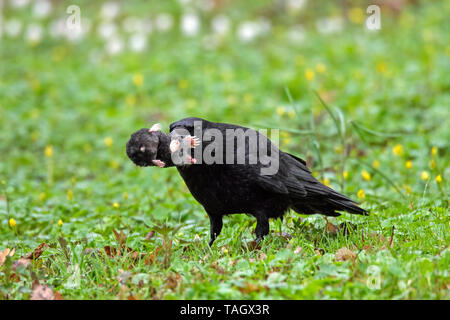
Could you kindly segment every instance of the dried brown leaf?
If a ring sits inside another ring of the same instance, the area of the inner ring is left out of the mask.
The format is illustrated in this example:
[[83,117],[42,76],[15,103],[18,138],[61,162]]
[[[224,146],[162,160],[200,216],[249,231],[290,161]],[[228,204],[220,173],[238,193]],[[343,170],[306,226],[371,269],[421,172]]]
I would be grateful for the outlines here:
[[50,288],[46,285],[41,284],[36,279],[33,283],[31,296],[29,300],[55,300],[55,295],[52,289]]
[[32,261],[37,259],[42,255],[43,249],[48,245],[45,243],[41,243],[40,245],[31,252],[22,258],[28,259]]
[[326,229],[328,233],[335,235],[338,233],[339,228],[333,224],[329,222],[327,218],[325,216],[326,224]]
[[390,236],[389,243],[389,247],[392,248],[394,247],[394,238],[395,226],[393,226],[392,229],[391,238]]
[[118,233],[114,228],[113,231],[117,242],[121,247],[125,246],[125,244],[127,237],[125,233],[121,231]]
[[352,251],[346,247],[343,247],[337,251],[335,255],[335,259],[338,261],[342,261],[353,260],[356,258],[356,254]]
[[10,248],[6,248],[4,251],[0,251],[0,266],[2,266],[6,260],[7,255],[8,256],[12,257],[13,256],[15,252],[15,248],[14,248],[11,250]]
[[242,245],[242,249],[251,251],[260,250],[261,248],[261,247],[260,243],[254,240]]
[[218,273],[223,275],[225,274],[225,270],[221,267],[220,267],[216,261],[215,261],[210,264],[211,269],[212,268],[215,269]]
[[258,285],[247,282],[245,282],[243,286],[239,287],[238,288],[240,292],[244,294],[248,294],[254,292],[259,292],[264,288]]
[[44,249],[47,245],[46,243],[42,243],[36,248],[31,252],[24,256],[23,256],[13,263],[13,270],[14,270],[20,266],[28,267],[33,261],[37,259],[41,256]]
[[[281,235],[282,238],[287,239],[292,239],[293,237],[292,235],[286,232],[282,232]],[[280,233],[279,232],[275,232],[274,235],[276,236],[280,236]]]
[[166,280],[166,288],[174,290],[178,287],[179,283],[181,283],[182,279],[180,274],[176,273],[172,273],[174,274],[169,274]]
[[151,230],[153,231],[151,231],[146,235],[144,240],[148,240],[152,238],[154,236],[155,232],[156,231]]
[[320,256],[324,254],[325,254],[325,250],[322,248],[315,248],[314,250],[316,254],[316,255],[320,255]]

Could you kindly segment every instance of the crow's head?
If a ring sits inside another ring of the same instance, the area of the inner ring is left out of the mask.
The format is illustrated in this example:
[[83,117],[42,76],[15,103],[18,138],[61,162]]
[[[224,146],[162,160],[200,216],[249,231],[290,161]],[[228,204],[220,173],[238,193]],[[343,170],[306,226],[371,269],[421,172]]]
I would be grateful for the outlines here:
[[128,156],[136,165],[144,167],[147,166],[152,166],[165,167],[166,154],[167,152],[170,140],[167,135],[160,130],[160,125],[156,124],[149,129],[148,128],[144,128],[133,133],[126,145],[126,152]]

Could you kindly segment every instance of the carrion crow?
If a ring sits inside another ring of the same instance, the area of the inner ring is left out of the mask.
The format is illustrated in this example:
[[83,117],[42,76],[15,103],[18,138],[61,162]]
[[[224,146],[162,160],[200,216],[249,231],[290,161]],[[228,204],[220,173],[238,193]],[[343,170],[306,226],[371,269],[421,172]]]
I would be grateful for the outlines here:
[[264,135],[252,129],[232,124],[210,122],[199,118],[185,118],[170,125],[170,135],[163,133],[158,123],[149,129],[142,129],[132,134],[126,146],[127,155],[137,166],[157,166],[163,168],[176,166],[194,198],[203,206],[210,219],[210,246],[221,232],[223,215],[245,213],[253,215],[257,220],[255,232],[259,242],[269,231],[269,218],[281,218],[290,209],[302,214],[322,214],[328,216],[339,216],[341,211],[367,216],[367,211],[359,207],[356,202],[326,186],[313,177],[304,160],[280,150]]

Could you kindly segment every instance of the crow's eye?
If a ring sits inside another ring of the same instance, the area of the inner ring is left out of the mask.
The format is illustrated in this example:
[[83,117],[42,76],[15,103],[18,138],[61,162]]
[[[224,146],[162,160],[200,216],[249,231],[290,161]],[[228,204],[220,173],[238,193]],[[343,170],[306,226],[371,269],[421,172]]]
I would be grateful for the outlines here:
[[141,152],[145,152],[145,146],[141,146],[140,149]]

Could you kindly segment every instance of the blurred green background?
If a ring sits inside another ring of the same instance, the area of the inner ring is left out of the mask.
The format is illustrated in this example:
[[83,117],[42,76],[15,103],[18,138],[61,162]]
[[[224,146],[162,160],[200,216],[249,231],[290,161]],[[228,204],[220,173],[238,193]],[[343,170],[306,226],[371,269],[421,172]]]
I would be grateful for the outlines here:
[[[208,237],[208,223],[203,210],[191,196],[175,169],[136,168],[125,155],[125,144],[132,132],[160,121],[165,132],[170,123],[188,116],[202,117],[211,121],[228,122],[251,127],[280,129],[280,148],[306,159],[313,172],[321,181],[347,194],[378,215],[374,228],[389,233],[391,222],[380,226],[380,220],[389,221],[401,213],[410,217],[423,214],[420,221],[426,221],[437,210],[436,227],[440,236],[424,245],[431,253],[448,245],[448,196],[450,129],[450,1],[308,1],[304,0],[252,1],[210,0],[148,1],[50,1],[2,0],[0,31],[0,167],[0,249],[15,247],[23,253],[43,241],[54,241],[60,234],[75,242],[84,240],[84,247],[98,247],[113,239],[112,229],[125,229],[136,246],[142,246],[139,241],[155,223],[183,222],[182,236],[191,240],[198,233],[204,243]],[[373,31],[366,28],[367,7],[372,4],[380,5],[382,29]],[[249,236],[253,219],[232,217],[217,246],[228,243],[233,224],[247,221],[245,232]],[[72,4],[80,9],[80,30],[69,30],[66,23],[75,17],[66,11]],[[417,227],[399,221],[397,228],[405,236]],[[439,297],[440,289],[433,288],[426,294],[406,297]],[[189,295],[183,291],[173,297],[217,297],[205,295]],[[311,221],[321,226],[316,217],[310,217]],[[434,235],[422,230],[427,238]],[[55,288],[63,283],[55,280]]]

